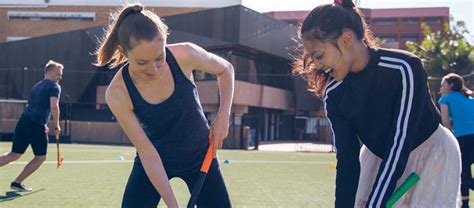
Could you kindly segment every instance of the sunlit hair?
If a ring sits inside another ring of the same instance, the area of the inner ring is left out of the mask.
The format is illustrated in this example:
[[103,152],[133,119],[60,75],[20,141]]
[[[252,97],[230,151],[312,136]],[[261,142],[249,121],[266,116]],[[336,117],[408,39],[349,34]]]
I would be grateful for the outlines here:
[[[103,66],[110,63],[110,67],[114,68],[128,60],[127,59],[124,53],[131,50],[142,40],[151,41],[158,37],[165,42],[168,34],[168,27],[156,14],[148,10],[145,10],[143,5],[139,4],[131,4],[125,6],[118,12],[118,16],[108,28],[100,43],[100,45],[96,53],[97,59],[96,66]],[[126,51],[120,51],[118,46],[120,45]]]
[[55,70],[53,69],[57,68],[63,69],[64,68],[63,64],[60,63],[52,60],[49,60],[46,64],[44,68],[44,72],[45,74],[49,72],[50,71]]
[[[355,34],[358,39],[363,41],[370,47],[375,47],[376,45],[373,35],[365,21],[364,15],[362,13],[354,4],[351,0],[341,0],[342,5],[336,4],[328,4],[319,6],[313,9],[304,20],[301,26],[299,33],[300,39],[304,40],[313,41],[329,42],[339,49],[335,41],[342,35],[343,31],[349,29]],[[304,52],[301,57],[294,61],[292,71],[294,75],[301,75],[307,82],[309,90],[321,97],[328,80],[329,76],[316,68],[310,55]]]

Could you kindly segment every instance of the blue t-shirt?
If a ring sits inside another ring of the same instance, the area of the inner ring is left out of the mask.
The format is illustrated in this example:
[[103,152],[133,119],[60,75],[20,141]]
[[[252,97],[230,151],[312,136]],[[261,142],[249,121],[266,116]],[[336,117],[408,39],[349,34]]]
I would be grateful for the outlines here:
[[61,89],[60,85],[51,80],[44,79],[34,85],[32,89],[30,97],[29,96],[27,107],[22,115],[30,119],[34,122],[43,125],[47,123],[51,115],[50,110],[50,97],[60,97]]
[[449,114],[453,123],[453,127],[454,133],[456,137],[465,136],[465,135],[474,134],[474,97],[467,97],[460,92],[450,92],[440,98],[438,102],[440,105],[444,104],[448,105],[449,109]]

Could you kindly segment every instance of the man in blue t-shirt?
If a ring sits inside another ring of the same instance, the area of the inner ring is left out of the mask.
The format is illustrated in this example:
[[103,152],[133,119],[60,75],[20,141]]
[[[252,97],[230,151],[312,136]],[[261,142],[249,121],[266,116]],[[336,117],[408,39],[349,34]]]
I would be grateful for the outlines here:
[[32,90],[25,110],[21,116],[16,126],[14,139],[11,152],[5,154],[0,157],[0,167],[20,158],[26,150],[30,143],[35,156],[25,167],[18,177],[11,183],[11,188],[18,191],[27,192],[32,192],[31,188],[25,186],[22,182],[42,165],[46,158],[48,139],[47,135],[49,131],[47,124],[52,113],[55,133],[59,134],[61,130],[59,123],[59,99],[61,91],[61,86],[57,83],[62,79],[63,71],[63,65],[57,62],[50,60],[46,65],[44,69],[45,76],[44,79],[35,84]]

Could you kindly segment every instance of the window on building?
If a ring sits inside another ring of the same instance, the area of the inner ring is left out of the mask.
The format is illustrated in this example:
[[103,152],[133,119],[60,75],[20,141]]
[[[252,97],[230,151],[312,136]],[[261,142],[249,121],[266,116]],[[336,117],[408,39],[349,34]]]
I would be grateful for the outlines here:
[[[284,89],[291,90],[293,86],[293,77],[290,72],[291,68],[291,64],[286,62],[285,60],[277,59],[270,57],[263,56],[255,57],[251,54],[242,51],[220,50],[211,52],[223,58],[232,63],[235,73],[235,79],[241,81]],[[194,80],[198,81],[211,80],[216,80],[216,76],[210,74],[197,71],[193,71]]]
[[256,84],[259,84],[259,75],[257,72],[256,62],[255,62],[254,58],[244,53],[237,53],[235,52],[231,54],[230,58],[230,62],[233,64],[235,72],[235,79]]
[[376,18],[372,19],[372,25],[381,25],[392,26],[397,24],[397,19],[395,18]]
[[403,42],[411,41],[412,42],[418,42],[418,35],[416,34],[407,34],[409,35],[404,35],[400,37],[400,40]]
[[95,21],[96,15],[94,12],[53,12],[19,11],[8,11],[7,15],[9,20],[59,20],[88,21]]
[[418,25],[419,23],[419,18],[401,18],[401,22],[402,24],[411,25]]
[[442,22],[442,17],[426,17],[422,20],[425,22],[430,25],[434,25],[441,24]]

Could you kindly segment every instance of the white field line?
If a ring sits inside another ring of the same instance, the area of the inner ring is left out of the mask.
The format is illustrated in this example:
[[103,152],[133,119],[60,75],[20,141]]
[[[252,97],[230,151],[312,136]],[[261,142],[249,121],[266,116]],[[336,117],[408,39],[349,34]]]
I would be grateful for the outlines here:
[[[287,161],[255,160],[228,160],[230,164],[231,163],[255,164],[314,164],[318,165],[323,164],[331,164],[336,162],[326,161]],[[134,160],[79,160],[69,161],[65,160],[64,159],[63,164],[98,164],[111,163],[109,164],[116,163],[133,163]],[[16,165],[25,165],[29,162],[26,161],[24,162],[13,162],[9,164]],[[58,162],[56,161],[45,161],[44,164],[55,164]],[[219,163],[224,163],[224,160],[220,160]]]

